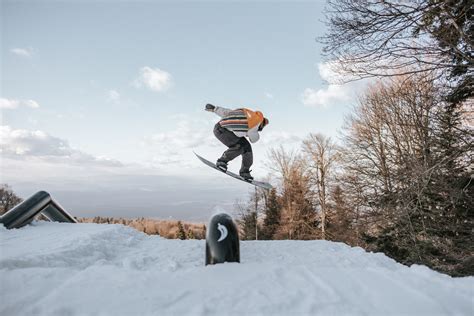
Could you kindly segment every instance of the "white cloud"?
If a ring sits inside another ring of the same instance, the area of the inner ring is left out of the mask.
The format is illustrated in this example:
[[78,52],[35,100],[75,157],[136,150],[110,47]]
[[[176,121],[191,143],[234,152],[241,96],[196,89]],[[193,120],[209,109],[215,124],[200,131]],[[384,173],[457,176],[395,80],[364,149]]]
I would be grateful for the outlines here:
[[69,144],[66,140],[52,136],[43,131],[37,130],[14,129],[9,126],[0,126],[0,152],[2,156],[17,159],[31,159],[42,160],[50,162],[60,162],[72,164],[90,164],[108,166],[119,166],[123,165],[119,161],[103,157],[96,157],[73,148]]
[[274,99],[274,98],[273,94],[269,93],[270,92],[265,92],[264,94],[266,98],[270,99]]
[[179,122],[178,121],[176,129],[167,132],[159,133],[155,134],[150,137],[146,138],[147,142],[151,144],[177,149],[184,148],[192,148],[204,143],[207,143],[210,134],[212,134],[212,130],[207,131],[201,128],[191,126],[192,124],[187,120],[183,120]]
[[302,94],[301,100],[304,105],[312,107],[326,107],[348,102],[356,97],[357,91],[365,85],[365,81],[343,83],[345,78],[336,71],[338,65],[332,62],[328,62],[326,63],[319,63],[318,68],[319,76],[325,81],[329,83],[325,88],[316,89],[310,88],[306,88]]
[[174,129],[168,131],[155,134],[144,138],[142,144],[151,155],[150,160],[154,166],[174,165],[188,167],[194,162],[195,158],[192,153],[192,149],[197,148],[200,150],[214,148],[221,144],[215,137],[213,133],[213,127],[215,120],[212,116],[208,116],[206,111],[202,116],[195,115],[191,118],[187,115],[173,115],[174,118],[169,118],[177,121]]
[[[205,132],[202,128],[200,130],[192,128],[190,122],[186,120],[182,120],[177,124],[177,128],[171,131],[153,135],[148,139],[154,144],[158,144],[161,146],[166,146],[171,145],[172,148],[191,148],[197,146],[202,143],[204,138],[206,138]],[[209,135],[210,133],[213,131],[209,131]]]
[[140,69],[140,73],[139,78],[134,81],[134,85],[137,87],[145,86],[150,89],[154,91],[161,92],[167,90],[171,85],[172,78],[171,74],[163,70],[157,68],[153,68],[145,66]]
[[0,109],[15,109],[22,106],[33,108],[39,108],[39,104],[36,101],[32,100],[18,100],[12,99],[0,98]]
[[271,147],[277,145],[291,145],[298,144],[302,141],[301,137],[295,134],[291,134],[287,132],[281,131],[274,131],[268,132],[264,131],[262,131],[261,140],[262,144],[266,146],[270,146]]
[[325,89],[321,89],[315,90],[310,88],[306,88],[303,93],[302,97],[302,101],[304,105],[308,106],[317,107],[324,107],[334,105],[340,102],[348,101],[350,98],[349,91],[342,86],[338,85],[330,85]]
[[325,81],[326,81],[331,84],[335,84],[342,83],[344,77],[340,75],[337,71],[338,71],[338,66],[336,63],[332,62],[328,62],[324,63],[318,63],[318,72],[320,77]]
[[33,50],[30,48],[12,48],[14,49],[10,49],[10,52],[18,56],[25,57],[31,57],[33,54]]
[[120,103],[120,93],[115,90],[109,90],[107,94],[107,101],[113,103],[117,104]]

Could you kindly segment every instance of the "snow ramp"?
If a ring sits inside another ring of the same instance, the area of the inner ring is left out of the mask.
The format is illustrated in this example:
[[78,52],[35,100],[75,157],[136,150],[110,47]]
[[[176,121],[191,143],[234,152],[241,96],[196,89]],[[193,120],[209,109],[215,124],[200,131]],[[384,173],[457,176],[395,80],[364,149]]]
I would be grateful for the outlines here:
[[360,248],[324,241],[241,241],[240,246],[240,263],[228,263],[206,266],[204,256],[205,240],[169,240],[156,236],[149,236],[122,225],[76,224],[45,222],[35,222],[21,229],[8,230],[0,226],[0,286],[1,294],[0,315],[473,315],[474,277],[453,278],[421,266],[404,266],[379,253],[369,253]]

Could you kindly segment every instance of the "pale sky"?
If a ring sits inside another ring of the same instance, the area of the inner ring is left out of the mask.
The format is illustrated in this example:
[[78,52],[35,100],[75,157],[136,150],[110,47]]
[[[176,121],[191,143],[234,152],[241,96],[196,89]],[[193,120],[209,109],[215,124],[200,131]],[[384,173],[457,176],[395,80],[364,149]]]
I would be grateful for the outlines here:
[[[0,108],[1,182],[10,184],[17,193],[26,198],[38,190],[46,190],[75,216],[171,217],[186,220],[206,220],[217,208],[232,212],[235,200],[246,200],[253,187],[210,169],[196,159],[193,150],[214,161],[226,148],[213,136],[212,129],[219,117],[202,109],[207,102],[230,108],[244,107],[262,111],[271,124],[262,132],[260,141],[253,145],[255,160],[252,174],[263,179],[269,171],[266,165],[268,149],[281,144],[287,148],[296,148],[309,133],[322,133],[336,138],[344,116],[354,102],[358,84],[340,86],[324,83],[332,75],[321,55],[321,45],[314,39],[324,34],[323,11],[325,1],[293,2],[273,1],[117,1],[1,1],[1,73]],[[229,167],[238,172],[240,161],[239,157]]]

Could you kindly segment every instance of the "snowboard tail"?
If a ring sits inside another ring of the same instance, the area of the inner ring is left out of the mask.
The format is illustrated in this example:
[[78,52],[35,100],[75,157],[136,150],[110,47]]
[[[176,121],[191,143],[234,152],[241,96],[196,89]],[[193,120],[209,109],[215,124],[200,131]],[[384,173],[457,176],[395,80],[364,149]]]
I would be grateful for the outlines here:
[[223,171],[225,170],[219,168],[212,162],[200,156],[196,153],[194,151],[194,153],[198,158],[200,160],[205,164],[212,168],[228,175],[234,178],[254,185],[265,189],[269,190],[273,188],[269,183],[253,180],[247,180],[239,175],[236,174],[230,171]]

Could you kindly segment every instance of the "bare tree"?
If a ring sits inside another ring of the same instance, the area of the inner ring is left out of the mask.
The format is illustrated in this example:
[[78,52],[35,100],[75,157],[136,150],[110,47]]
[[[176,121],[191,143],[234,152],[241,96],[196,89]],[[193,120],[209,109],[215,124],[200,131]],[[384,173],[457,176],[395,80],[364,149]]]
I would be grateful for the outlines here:
[[311,134],[303,141],[303,150],[306,155],[308,162],[310,179],[311,183],[314,187],[320,208],[321,226],[321,238],[326,240],[326,218],[328,211],[328,191],[334,166],[335,163],[339,156],[336,145],[330,137],[327,137],[322,134]]
[[314,209],[312,193],[310,188],[309,177],[307,172],[308,167],[304,159],[298,154],[294,152],[287,152],[281,147],[270,151],[270,168],[280,175],[282,182],[280,203],[281,211],[281,216],[279,229],[275,233],[276,238],[281,239],[312,239],[319,237],[317,233],[317,227],[316,214]]
[[409,77],[404,76],[374,85],[361,100],[354,113],[347,121],[345,138],[344,167],[347,179],[345,189],[354,200],[350,202],[360,210],[358,222],[366,225],[365,240],[378,251],[382,251],[402,262],[411,263],[421,263],[446,271],[443,261],[462,262],[462,258],[472,247],[471,238],[467,232],[473,228],[472,196],[473,192],[468,169],[473,160],[468,155],[473,145],[467,141],[470,133],[462,129],[453,115],[446,117],[445,104],[432,77],[418,75]]
[[472,97],[474,59],[472,54],[473,50],[474,36],[472,17],[473,11],[472,0],[405,0],[329,0],[326,12],[328,31],[320,40],[325,46],[324,51],[328,59],[338,65],[340,72],[353,75],[352,78],[360,78],[378,76],[389,76],[437,71],[439,75],[448,81],[450,98],[455,103]]

